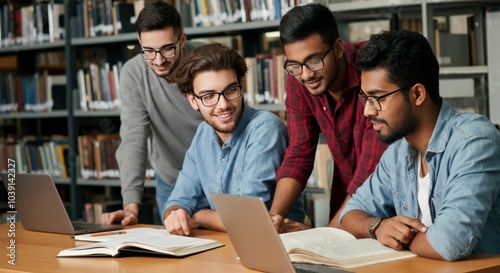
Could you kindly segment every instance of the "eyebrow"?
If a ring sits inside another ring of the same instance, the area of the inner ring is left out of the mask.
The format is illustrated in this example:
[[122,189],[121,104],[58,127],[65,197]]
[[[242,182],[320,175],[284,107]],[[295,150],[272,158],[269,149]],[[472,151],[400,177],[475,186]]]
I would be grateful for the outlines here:
[[361,90],[360,88],[361,92],[366,93],[367,96],[371,96],[384,92],[390,92],[386,90],[374,89],[366,91],[362,89]]
[[[230,83],[221,91],[220,92],[226,91],[228,88],[233,87],[239,86],[239,82],[237,81],[232,81],[234,82]],[[202,90],[200,91],[199,92],[199,96],[206,94],[217,93],[219,92],[215,90]]]
[[[166,44],[160,47],[159,49],[163,49],[167,47],[172,47],[177,43],[168,43],[170,44]],[[143,49],[148,50],[156,50],[155,48],[146,46],[142,46]]]
[[[304,58],[303,64],[304,63],[310,60],[322,55],[323,54],[325,53],[323,52],[315,52],[317,53],[312,53]],[[289,59],[287,59],[288,62],[295,63],[302,63],[300,62],[295,60]]]

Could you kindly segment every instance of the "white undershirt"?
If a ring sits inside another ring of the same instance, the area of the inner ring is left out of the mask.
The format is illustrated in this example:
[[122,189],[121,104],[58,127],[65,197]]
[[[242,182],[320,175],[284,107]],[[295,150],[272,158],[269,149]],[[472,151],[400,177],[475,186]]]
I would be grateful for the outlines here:
[[417,165],[418,163],[417,187],[417,193],[419,209],[419,219],[424,225],[429,226],[432,224],[430,209],[429,202],[430,204],[429,192],[430,194],[430,182],[429,173],[422,177],[422,170],[421,166],[422,166],[421,154],[418,152]]

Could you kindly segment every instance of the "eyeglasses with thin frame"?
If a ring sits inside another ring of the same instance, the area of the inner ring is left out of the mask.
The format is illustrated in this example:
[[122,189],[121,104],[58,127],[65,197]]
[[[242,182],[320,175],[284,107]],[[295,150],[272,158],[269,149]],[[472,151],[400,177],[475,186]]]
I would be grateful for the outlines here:
[[380,101],[381,100],[386,97],[396,93],[400,91],[405,90],[413,86],[414,85],[410,85],[405,87],[392,91],[381,96],[368,96],[364,93],[360,91],[359,95],[364,105],[368,101],[374,110],[378,111],[382,111],[382,107]]
[[221,94],[226,100],[230,101],[239,99],[242,95],[242,88],[241,84],[239,85],[235,85],[227,87],[222,91],[220,92],[213,92],[199,96],[192,92],[193,96],[200,100],[205,107],[209,107],[215,105],[219,102]]
[[172,58],[176,55],[176,51],[177,45],[181,39],[181,35],[180,35],[177,42],[172,46],[168,46],[164,47],[159,50],[150,49],[142,50],[139,51],[145,60],[154,60],[156,57],[158,52],[163,58],[167,59]]
[[334,47],[330,46],[329,48],[323,56],[319,58],[314,58],[310,59],[304,63],[294,62],[288,63],[288,59],[285,63],[283,67],[290,75],[295,76],[301,75],[303,71],[303,66],[305,66],[311,71],[316,71],[322,69],[324,66],[324,59],[329,53],[332,49]]

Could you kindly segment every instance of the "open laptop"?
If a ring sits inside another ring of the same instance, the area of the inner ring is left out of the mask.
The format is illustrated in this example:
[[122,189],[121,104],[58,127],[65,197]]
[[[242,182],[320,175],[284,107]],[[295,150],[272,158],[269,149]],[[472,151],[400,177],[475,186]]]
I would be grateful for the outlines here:
[[260,197],[239,196],[224,194],[211,193],[210,196],[223,223],[230,239],[238,255],[241,262],[245,267],[266,272],[277,273],[290,273],[315,272],[319,273],[348,272],[340,269],[321,265],[296,263],[291,262],[279,236],[274,226],[263,201]]
[[[68,234],[80,234],[120,229],[124,226],[118,225],[109,225],[81,222],[72,222],[69,217],[57,190],[51,176],[47,174],[24,174],[16,173],[14,174],[0,173],[0,176],[7,190],[11,190],[15,191],[15,208],[25,230],[38,231]],[[15,188],[9,189],[9,185]]]

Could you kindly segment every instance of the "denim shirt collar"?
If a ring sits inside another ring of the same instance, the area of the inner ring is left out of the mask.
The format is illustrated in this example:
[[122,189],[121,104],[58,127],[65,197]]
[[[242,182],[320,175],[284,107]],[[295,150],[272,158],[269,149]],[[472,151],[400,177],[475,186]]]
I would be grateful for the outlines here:
[[[447,144],[451,134],[451,129],[452,123],[448,122],[450,120],[457,114],[457,110],[450,105],[446,100],[442,100],[442,102],[436,123],[427,148],[426,153],[426,160],[430,160],[429,156],[433,156],[431,154],[444,153]],[[408,146],[408,157],[407,155],[408,162],[414,162],[416,156],[418,152],[416,148],[411,145],[403,139]]]
[[449,138],[451,134],[451,129],[452,123],[448,122],[457,114],[457,110],[450,105],[447,101],[443,100],[441,106],[436,123],[435,127],[428,145],[427,152],[438,153],[443,153],[446,147]]

